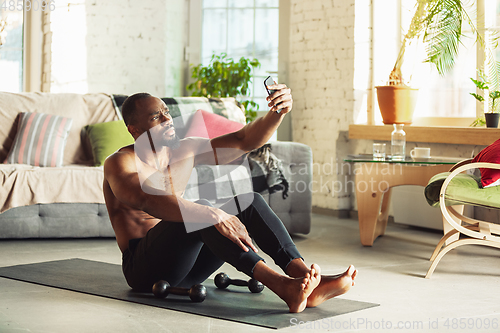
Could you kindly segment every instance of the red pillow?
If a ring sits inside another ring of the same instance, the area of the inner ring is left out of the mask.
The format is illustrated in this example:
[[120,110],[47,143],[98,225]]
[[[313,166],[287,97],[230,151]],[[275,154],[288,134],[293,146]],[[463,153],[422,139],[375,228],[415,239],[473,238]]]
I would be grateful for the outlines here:
[[[499,139],[479,152],[474,158],[472,162],[478,162],[495,163],[500,164],[500,139]],[[480,168],[481,176],[481,182],[484,188],[485,187],[491,184],[500,179],[500,170],[496,169],[492,169]]]
[[188,130],[185,137],[201,137],[211,139],[219,136],[238,131],[245,125],[228,119],[222,116],[209,112],[202,110],[198,110],[193,116]]

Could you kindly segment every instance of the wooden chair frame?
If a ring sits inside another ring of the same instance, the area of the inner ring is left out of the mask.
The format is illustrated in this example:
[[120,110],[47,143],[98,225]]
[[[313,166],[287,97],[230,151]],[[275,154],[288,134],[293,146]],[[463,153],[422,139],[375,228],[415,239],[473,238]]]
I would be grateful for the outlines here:
[[[442,258],[451,250],[463,245],[481,245],[500,248],[500,225],[467,217],[460,213],[452,206],[446,206],[446,189],[453,178],[458,174],[469,169],[481,168],[500,169],[500,164],[488,163],[472,163],[470,158],[457,164],[450,169],[451,174],[446,178],[441,188],[439,201],[441,210],[443,217],[452,228],[450,231],[446,232],[437,245],[430,259],[432,263],[425,277],[430,278]],[[460,234],[470,237],[459,239]],[[446,245],[445,244],[449,239],[455,239]],[[464,203],[464,205],[474,205],[474,203]],[[453,200],[452,197],[447,199]]]

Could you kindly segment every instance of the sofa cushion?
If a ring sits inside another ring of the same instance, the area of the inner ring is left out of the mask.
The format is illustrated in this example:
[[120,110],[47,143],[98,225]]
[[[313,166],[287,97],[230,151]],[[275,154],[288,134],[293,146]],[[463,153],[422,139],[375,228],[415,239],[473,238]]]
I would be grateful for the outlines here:
[[63,156],[66,143],[73,119],[54,115],[39,113],[24,112],[19,114],[18,125],[17,132],[13,144],[5,162],[11,164],[27,164],[35,166],[49,166],[54,167],[63,165]]
[[95,166],[99,166],[103,165],[106,158],[120,148],[134,143],[134,139],[128,131],[124,121],[120,120],[121,121],[114,121],[85,126],[85,130],[89,140],[93,156]]
[[[500,194],[500,187],[481,188],[480,181],[477,176],[461,173],[459,173],[451,180],[446,190],[445,199],[446,206],[466,204],[491,208],[500,208],[500,204],[497,199]],[[440,193],[442,185],[451,172],[445,172],[434,175],[429,181],[428,184],[425,188],[424,193],[428,204],[435,207],[439,206]]]
[[66,238],[85,237],[115,237],[105,204],[99,203],[51,203],[49,204],[37,204],[13,208],[6,211],[0,215],[0,239],[7,238],[58,238],[62,237]]
[[219,136],[237,131],[245,126],[238,122],[232,121],[222,116],[199,109],[192,117],[185,137],[199,137],[211,139]]
[[[500,139],[499,139],[493,143],[482,150],[475,156],[472,162],[476,162],[495,163],[500,164]],[[500,179],[500,170],[494,169],[480,168],[481,178],[481,183],[483,187],[488,187],[486,186],[491,185],[495,182]]]
[[24,112],[34,112],[54,115],[71,118],[73,122],[64,152],[63,161],[63,165],[80,164],[92,164],[91,157],[86,154],[82,146],[81,135],[82,128],[87,125],[109,121],[118,120],[117,114],[113,105],[112,99],[108,95],[100,93],[87,94],[59,93],[43,93],[39,92],[19,93],[12,93],[0,92],[0,113],[2,116],[0,123],[0,162],[4,161],[12,147],[13,142],[16,134],[18,114]]

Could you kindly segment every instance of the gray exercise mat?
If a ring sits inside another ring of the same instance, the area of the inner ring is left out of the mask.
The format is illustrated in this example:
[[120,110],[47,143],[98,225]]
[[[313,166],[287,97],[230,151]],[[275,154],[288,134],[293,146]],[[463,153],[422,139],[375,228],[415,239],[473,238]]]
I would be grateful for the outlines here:
[[195,314],[275,329],[289,327],[294,323],[320,320],[326,318],[373,307],[379,304],[355,301],[339,298],[332,299],[315,308],[308,308],[300,314],[289,313],[285,303],[266,288],[261,294],[251,294],[246,287],[238,287],[230,286],[225,290],[218,290],[210,279],[204,283],[207,289],[207,297],[203,303],[192,303],[188,297],[170,295],[165,299],[155,299],[152,293],[138,293],[131,290],[126,282],[119,265],[81,259],[62,260],[6,267],[0,267],[0,276],[7,278],[94,295]]

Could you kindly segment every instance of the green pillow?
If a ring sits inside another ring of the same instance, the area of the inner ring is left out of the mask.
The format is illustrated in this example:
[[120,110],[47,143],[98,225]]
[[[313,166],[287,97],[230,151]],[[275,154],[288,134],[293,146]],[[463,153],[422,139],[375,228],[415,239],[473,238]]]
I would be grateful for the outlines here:
[[134,143],[134,139],[128,131],[124,121],[120,120],[121,121],[114,121],[85,126],[85,130],[89,139],[93,155],[95,167],[103,165],[106,158],[120,148]]

